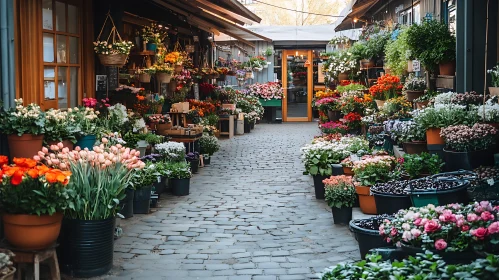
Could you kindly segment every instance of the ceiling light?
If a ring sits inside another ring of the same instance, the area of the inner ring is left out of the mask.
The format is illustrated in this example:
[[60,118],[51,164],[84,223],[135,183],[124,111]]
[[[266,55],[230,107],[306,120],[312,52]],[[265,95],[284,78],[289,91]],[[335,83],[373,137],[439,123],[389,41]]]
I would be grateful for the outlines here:
[[355,17],[353,20],[354,23],[357,23],[358,22],[358,18]]

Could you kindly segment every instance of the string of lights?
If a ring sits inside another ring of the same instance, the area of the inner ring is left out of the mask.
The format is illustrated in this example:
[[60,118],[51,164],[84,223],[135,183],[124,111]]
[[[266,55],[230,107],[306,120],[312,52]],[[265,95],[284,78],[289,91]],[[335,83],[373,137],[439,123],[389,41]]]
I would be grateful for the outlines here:
[[255,2],[266,5],[281,9],[295,12],[307,14],[321,16],[332,17],[343,18],[344,16],[335,15],[331,15],[321,14],[309,12],[296,10],[279,6],[273,4],[267,3],[257,0],[252,0]]

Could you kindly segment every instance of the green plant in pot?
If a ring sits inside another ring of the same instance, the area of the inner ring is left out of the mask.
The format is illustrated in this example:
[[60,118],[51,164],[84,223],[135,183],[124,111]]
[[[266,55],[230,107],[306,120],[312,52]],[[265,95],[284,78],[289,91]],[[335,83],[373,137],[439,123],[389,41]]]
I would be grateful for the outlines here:
[[159,181],[158,178],[161,174],[157,169],[157,164],[151,162],[147,162],[144,168],[140,169],[133,173],[133,175],[129,182],[128,187],[135,189],[133,204],[133,214],[148,214],[150,209],[151,191],[152,193],[153,184]]
[[162,155],[164,160],[168,162],[179,162],[184,161],[186,150],[185,145],[182,143],[175,142],[171,141],[162,143],[155,145],[155,149],[158,153]]
[[169,175],[168,176],[170,179],[172,191],[173,194],[179,196],[184,196],[189,194],[190,183],[190,179],[192,175],[190,167],[190,164],[185,161],[181,162],[177,162],[168,164]]
[[99,123],[99,118],[98,114],[94,109],[90,108],[82,108],[77,107],[68,109],[68,116],[71,122],[76,123],[75,132],[75,136],[77,140],[74,147],[79,146],[81,149],[88,148],[90,151],[93,147],[101,130]]
[[71,151],[73,148],[75,142],[76,144],[76,139],[75,135],[76,127],[74,123],[69,121],[68,113],[60,110],[50,109],[45,114],[45,129],[46,133],[44,138],[44,142],[48,145],[55,145],[60,142],[62,142],[64,147],[68,147]]
[[7,137],[9,148],[9,153],[11,158],[17,157],[20,158],[31,158],[42,148],[45,130],[45,120],[44,113],[37,104],[32,103],[27,106],[23,106],[23,99],[15,99],[16,106],[0,113],[0,129]]
[[444,165],[444,164],[438,155],[434,154],[433,155],[425,152],[420,154],[405,154],[402,160],[398,159],[400,164],[403,172],[409,179],[413,179],[420,178],[440,173]]
[[406,79],[406,80],[404,84],[403,91],[406,95],[408,101],[412,102],[416,99],[424,95],[424,92],[426,88],[426,82],[424,78],[422,77],[417,77],[412,74]]
[[325,200],[327,204],[331,207],[334,221],[335,224],[348,224],[352,218],[352,208],[356,200],[356,193],[353,184],[351,176],[340,175],[342,176],[332,176],[329,178],[323,180],[325,187]]
[[203,134],[199,141],[200,145],[201,154],[203,154],[203,158],[204,162],[205,165],[211,163],[211,156],[220,149],[220,145],[217,138],[215,136],[211,136],[207,134]]
[[388,41],[385,48],[385,62],[386,66],[390,69],[391,73],[395,75],[402,75],[407,70],[408,66],[408,62],[411,59],[410,54],[410,48],[407,42],[407,32],[408,28],[404,26],[401,28],[393,31],[391,40]]

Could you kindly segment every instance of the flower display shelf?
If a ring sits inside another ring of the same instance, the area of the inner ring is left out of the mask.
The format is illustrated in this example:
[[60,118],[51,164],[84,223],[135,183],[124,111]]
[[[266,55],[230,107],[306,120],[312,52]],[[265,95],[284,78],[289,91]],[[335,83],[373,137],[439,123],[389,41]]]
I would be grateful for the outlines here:
[[260,102],[263,107],[281,107],[282,105],[282,100],[280,99],[269,99],[271,100],[260,99]]

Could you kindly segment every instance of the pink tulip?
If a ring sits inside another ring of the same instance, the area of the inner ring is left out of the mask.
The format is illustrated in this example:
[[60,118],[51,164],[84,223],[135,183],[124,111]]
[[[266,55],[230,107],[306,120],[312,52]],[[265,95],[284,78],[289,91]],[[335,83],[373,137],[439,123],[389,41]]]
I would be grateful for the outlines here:
[[47,148],[46,147],[42,147],[42,151],[45,155],[46,154],[49,152]]

